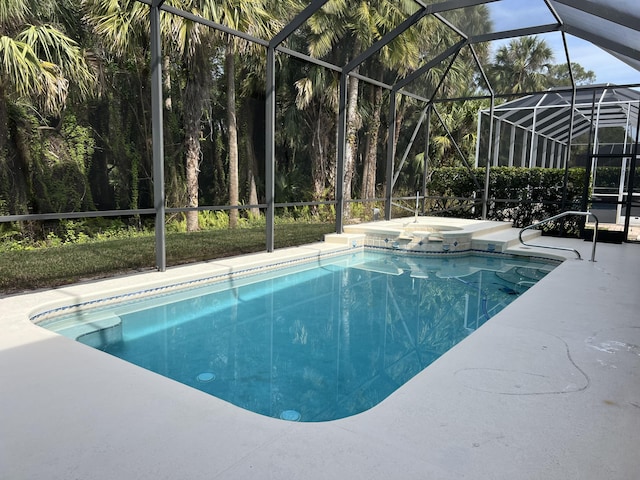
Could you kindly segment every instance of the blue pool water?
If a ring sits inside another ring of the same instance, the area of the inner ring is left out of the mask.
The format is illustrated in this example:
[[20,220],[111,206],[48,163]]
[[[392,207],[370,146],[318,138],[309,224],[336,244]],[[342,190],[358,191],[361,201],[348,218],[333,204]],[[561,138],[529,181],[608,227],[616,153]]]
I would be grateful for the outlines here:
[[442,256],[434,257],[365,251],[224,283],[220,283],[170,295],[100,309],[82,315],[80,328],[77,314],[45,321],[40,324],[125,360],[198,389],[259,414],[296,421],[324,421],[351,416],[376,405],[519,296],[557,264],[502,256]]

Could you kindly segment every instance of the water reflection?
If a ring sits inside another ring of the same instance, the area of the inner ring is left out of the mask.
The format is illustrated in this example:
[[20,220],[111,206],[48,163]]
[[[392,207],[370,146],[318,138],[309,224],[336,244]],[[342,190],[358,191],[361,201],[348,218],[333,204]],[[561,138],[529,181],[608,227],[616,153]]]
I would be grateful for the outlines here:
[[366,410],[377,404],[502,309],[549,271],[549,265],[497,257],[429,258],[366,253],[341,262],[219,292],[122,315],[122,341],[100,346],[107,352],[260,414],[304,421],[322,421],[346,417]]

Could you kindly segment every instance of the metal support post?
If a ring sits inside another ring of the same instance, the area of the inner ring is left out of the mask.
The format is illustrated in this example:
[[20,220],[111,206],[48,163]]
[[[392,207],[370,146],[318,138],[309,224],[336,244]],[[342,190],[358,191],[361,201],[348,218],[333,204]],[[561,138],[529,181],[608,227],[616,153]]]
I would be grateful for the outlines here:
[[492,159],[491,162],[492,166],[499,166],[500,143],[501,131],[501,122],[497,120],[495,127],[494,126],[493,139]]
[[630,225],[630,219],[632,212],[634,188],[635,188],[634,181],[637,165],[637,159],[640,154],[640,102],[638,106],[639,113],[637,119],[635,139],[635,142],[632,149],[632,154],[630,162],[630,168],[628,177],[627,198],[625,212],[624,233],[625,237],[627,239]]
[[492,91],[489,116],[490,120],[489,137],[488,146],[489,144],[489,151],[487,157],[484,187],[482,201],[482,219],[487,220],[488,210],[489,189],[490,179],[490,173],[493,144],[493,127],[494,119],[495,97]]
[[430,138],[430,126],[432,105],[429,103],[427,110],[426,116],[425,133],[425,148],[423,156],[423,166],[422,189],[422,197],[423,195],[421,212],[424,216],[426,208],[427,182],[428,175],[429,171],[428,169]]
[[515,150],[515,143],[516,129],[515,125],[511,125],[510,133],[509,148],[509,152],[508,165],[509,167],[513,167],[514,154]]
[[562,202],[561,206],[563,210],[568,207],[566,206],[567,198],[568,176],[570,162],[570,158],[572,146],[574,130],[576,103],[576,87],[567,44],[565,34],[563,31],[562,36],[572,87],[571,108],[569,118],[569,126],[567,143],[564,152],[564,166],[563,164],[564,172],[563,185]]
[[270,45],[267,49],[266,82],[266,108],[265,135],[266,139],[265,150],[265,198],[267,206],[265,215],[266,219],[266,248],[267,252],[273,252],[275,248],[274,232],[275,214],[275,186],[274,182],[275,154],[274,150],[276,97],[275,86],[275,47]]
[[161,272],[166,271],[165,213],[164,169],[163,106],[161,34],[160,23],[160,10],[163,0],[152,2],[149,14],[151,41],[151,100],[152,122],[152,146],[155,222],[155,245],[156,267]]

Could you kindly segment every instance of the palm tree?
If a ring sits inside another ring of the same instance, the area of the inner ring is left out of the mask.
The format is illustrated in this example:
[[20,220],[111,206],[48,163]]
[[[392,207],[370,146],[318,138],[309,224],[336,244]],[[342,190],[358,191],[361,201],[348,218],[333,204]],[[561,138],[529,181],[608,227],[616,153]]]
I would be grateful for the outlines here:
[[544,41],[535,36],[527,36],[509,41],[508,45],[500,47],[496,54],[494,63],[488,69],[487,74],[494,90],[500,93],[516,93],[542,91],[548,87],[548,73],[551,67],[553,58],[553,52]]
[[[375,1],[349,2],[336,0],[329,3],[310,20],[309,50],[312,55],[323,57],[338,63],[347,63],[353,56],[391,31],[410,15],[416,12],[418,5],[414,2],[379,0]],[[345,200],[350,200],[352,193],[351,183],[356,171],[356,158],[363,157],[362,180],[362,198],[371,198],[375,196],[377,156],[380,150],[379,137],[384,98],[381,87],[368,87],[368,114],[364,117],[368,122],[362,122],[362,106],[358,96],[360,88],[357,77],[350,77],[348,86],[347,121],[344,190]],[[459,39],[454,32],[432,17],[427,16],[395,39],[362,65],[362,73],[392,85],[444,49],[443,45],[450,45]],[[464,58],[451,69],[445,86],[449,92],[463,84],[467,85],[474,69],[469,67],[470,58]],[[483,5],[459,18],[451,19],[465,28],[479,24],[481,30],[489,22],[488,11]],[[416,91],[433,89],[442,75],[444,67],[435,67],[416,83]],[[324,87],[307,79],[299,82],[299,90],[307,99],[314,98],[317,89]],[[400,126],[406,113],[414,109],[412,100],[403,99],[399,102],[396,123]],[[361,126],[366,126],[366,145],[362,154],[357,155]],[[396,128],[395,145],[401,129]],[[340,57],[345,51],[354,53]],[[340,42],[340,49],[334,48]],[[348,216],[348,207],[344,212]]]
[[[173,15],[163,14],[161,18],[165,58],[175,57],[181,65],[184,76],[183,99],[183,117],[182,121],[186,184],[186,207],[197,208],[199,203],[199,186],[198,181],[201,153],[200,139],[201,135],[200,123],[209,95],[212,67],[211,56],[216,33],[207,27]],[[124,58],[131,57],[145,60],[139,53],[132,51],[148,43],[148,6],[132,0],[127,0],[119,3],[96,0],[82,0],[87,12],[87,19],[94,31],[103,42],[105,49],[109,49],[115,54]],[[217,7],[212,0],[186,0],[173,5],[206,18],[216,17],[215,11]],[[198,212],[193,210],[186,213],[187,231],[198,231]],[[165,82],[169,77],[165,74]]]
[[0,11],[0,89],[0,108],[6,108],[9,98],[34,103],[44,115],[60,113],[64,106],[70,88],[76,88],[82,96],[88,95],[95,78],[85,59],[84,54],[79,45],[64,32],[50,23],[46,23],[39,14],[41,10],[50,11],[53,7],[50,2],[41,2],[33,12],[31,3],[26,0],[9,0]]
[[[172,50],[164,55],[176,55],[183,66],[181,70],[184,76],[183,125],[187,207],[199,207],[199,176],[201,157],[201,125],[203,114],[208,103],[215,69],[213,61],[218,52],[216,48],[221,45],[224,51],[224,68],[227,82],[226,117],[228,140],[227,149],[229,157],[229,205],[239,206],[239,171],[238,128],[236,106],[236,56],[251,50],[244,43],[229,35],[222,35],[210,28],[175,16],[163,15],[163,33],[166,45]],[[173,3],[173,6],[240,31],[244,31],[256,36],[268,37],[274,24],[262,1],[240,0],[226,0],[222,2],[211,0],[182,0]],[[103,31],[116,41],[116,45],[127,43],[125,34],[133,33],[136,29],[128,19],[137,20],[139,11],[147,6],[129,0],[125,13],[121,7],[101,14],[99,22],[106,27],[97,31]],[[188,231],[198,230],[198,213],[194,210],[186,213]],[[238,210],[231,209],[229,227],[236,227],[238,220]],[[105,9],[111,9],[106,3],[95,0],[84,0]],[[119,17],[118,23],[111,20]],[[147,32],[145,26],[140,31]]]
[[[100,147],[94,156],[95,177],[102,178],[102,184],[97,188],[106,198],[102,201],[113,208],[127,208],[136,209],[143,205],[152,205],[153,171],[149,91],[147,87],[149,76],[149,6],[134,0],[120,0],[116,2],[105,2],[98,0],[81,0],[82,19],[89,29],[88,41],[93,52],[100,76],[100,100],[89,108],[95,112],[90,117]],[[165,157],[167,195],[169,206],[183,206],[186,195],[184,185],[183,149],[177,147],[184,134],[181,129],[174,140],[166,142]],[[168,45],[171,37],[168,32],[178,32],[178,25],[172,16],[161,13],[163,45]],[[167,113],[171,112],[170,75],[163,75],[163,81],[165,90]],[[174,111],[173,117],[167,116],[167,124],[178,130],[179,121]],[[164,59],[176,59],[178,55],[169,49]],[[169,139],[172,132],[170,128],[164,134]],[[139,194],[140,190],[147,193],[142,199]]]
[[[444,51],[447,46],[455,44],[459,39],[456,33],[434,18],[429,16],[419,22],[389,47],[387,55],[383,56],[384,62],[375,66],[374,72],[386,71],[385,83],[393,84],[415,69]],[[428,96],[435,94],[437,98],[463,96],[469,94],[466,90],[478,70],[470,49],[462,49],[449,69],[450,58],[445,60],[408,85],[405,89]],[[490,29],[491,22],[488,9],[484,4],[471,8],[447,13],[446,18],[465,32],[480,33]],[[407,141],[406,135],[401,134],[401,124],[411,122],[417,112],[423,111],[424,105],[404,95],[397,103],[394,151],[399,142]],[[425,154],[419,153],[403,167],[414,175],[402,174],[399,178],[399,187],[412,193],[420,188],[419,176],[424,173]],[[375,173],[375,149],[370,143],[365,160],[363,179],[363,198],[373,196]],[[474,116],[470,123],[466,117],[455,115],[455,125],[449,127],[455,130],[456,138],[459,134],[466,140],[475,137]],[[474,47],[481,63],[485,63],[488,56],[488,46],[482,44]],[[437,131],[432,131],[431,138],[432,145],[441,141],[450,142],[446,136],[438,136]],[[397,47],[400,42],[405,45],[402,49]],[[440,90],[435,93],[435,88],[440,84]],[[412,56],[413,51],[417,57]]]
[[[335,136],[330,133],[335,131],[338,99],[337,94],[338,86],[336,76],[322,67],[311,65],[303,78],[292,79],[296,89],[295,98],[291,100],[291,106],[285,105],[286,117],[285,127],[304,124],[309,132],[309,138],[306,145],[311,162],[311,197],[313,201],[325,200],[327,187],[335,183]],[[317,214],[317,207],[312,211]]]
[[[330,58],[333,62],[346,64],[357,54],[381,38],[417,8],[414,2],[394,2],[387,0],[348,2],[341,0],[335,0],[327,3],[324,8],[310,19],[309,24],[310,29],[308,49],[311,55]],[[344,166],[344,178],[336,180],[344,182],[345,216],[350,216],[350,201],[352,197],[352,184],[356,170],[356,160],[358,156],[358,133],[362,126],[362,121],[359,105],[359,79],[352,74],[348,79],[347,88],[348,92],[346,106],[347,127]],[[382,62],[388,65],[394,61],[389,59],[403,57],[406,64],[411,64],[411,42],[396,41],[393,48],[387,46],[381,54]],[[371,185],[371,178],[375,179],[375,169],[367,168],[367,185]],[[309,86],[308,81],[304,92],[310,91],[320,86]],[[377,145],[377,127],[374,123],[375,138],[370,139]],[[381,100],[381,95],[377,94],[373,97]],[[380,110],[376,109],[378,119]],[[357,67],[353,73],[359,73]]]
[[[22,128],[17,125],[31,123],[25,119],[25,111],[33,112],[42,126],[49,128],[50,122],[59,120],[69,95],[73,93],[85,98],[91,93],[95,78],[78,43],[61,29],[63,22],[56,21],[55,15],[61,12],[66,5],[59,5],[53,1],[34,3],[24,0],[6,0],[0,8],[0,153],[10,143],[18,156],[9,156],[6,161],[16,161],[20,163],[6,165],[7,171],[23,177],[24,186],[18,196],[24,197],[31,181],[32,160],[29,152],[26,128]],[[26,208],[25,201],[18,201],[22,206]]]
[[[256,48],[231,36],[227,36],[224,43],[225,59],[225,70],[227,81],[227,99],[226,104],[228,136],[229,172],[229,202],[231,206],[238,206],[240,202],[239,193],[239,162],[238,129],[236,102],[236,55],[256,54]],[[220,2],[215,10],[213,20],[235,30],[247,32],[257,37],[270,38],[277,30],[279,24],[267,10],[267,5],[263,0],[225,0]],[[229,228],[235,228],[238,222],[239,214],[237,209],[231,209],[229,216]]]
[[[309,20],[310,31],[308,48],[311,55],[319,57],[330,57],[333,62],[346,64],[365,47],[373,43],[378,32],[376,23],[379,19],[376,7],[379,2],[360,1],[355,4],[341,0],[334,0],[328,2],[323,9]],[[347,128],[345,140],[346,144],[344,163],[344,178],[335,180],[343,182],[343,189],[345,205],[345,216],[350,217],[350,201],[352,197],[352,182],[355,172],[355,166],[357,155],[357,139],[362,123],[358,107],[359,89],[359,79],[350,74],[347,84],[346,118]],[[359,72],[357,67],[353,73]]]
[[433,154],[434,164],[430,167],[435,168],[446,166],[457,166],[461,164],[461,160],[454,150],[454,140],[467,161],[471,163],[475,148],[477,135],[477,112],[482,108],[487,108],[487,102],[483,100],[468,100],[464,102],[450,102],[442,106],[438,106],[439,116],[446,127],[446,131],[439,120],[433,129],[431,139],[433,146]]

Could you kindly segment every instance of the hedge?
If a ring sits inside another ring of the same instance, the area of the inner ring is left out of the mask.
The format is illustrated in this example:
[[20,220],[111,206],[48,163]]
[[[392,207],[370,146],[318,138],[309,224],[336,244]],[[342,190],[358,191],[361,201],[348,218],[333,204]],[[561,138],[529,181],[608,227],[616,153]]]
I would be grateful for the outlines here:
[[[487,219],[502,221],[511,221],[515,227],[523,227],[566,210],[580,209],[585,182],[585,168],[571,168],[568,172],[566,198],[563,206],[564,169],[505,167],[491,167],[489,175],[489,201]],[[451,213],[456,216],[479,217],[481,213],[480,201],[484,191],[478,190],[473,180],[472,175],[477,179],[479,185],[484,185],[485,171],[484,167],[469,170],[464,167],[443,167],[433,170],[428,187],[428,197],[452,197],[477,198],[476,202],[458,200],[457,204],[463,209]],[[445,210],[456,204],[456,201],[440,198],[433,201],[432,208]],[[573,233],[578,222],[572,220],[569,228]],[[558,226],[550,226],[547,231],[553,230]]]

